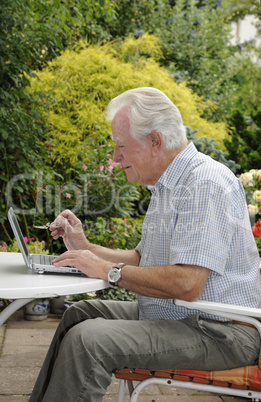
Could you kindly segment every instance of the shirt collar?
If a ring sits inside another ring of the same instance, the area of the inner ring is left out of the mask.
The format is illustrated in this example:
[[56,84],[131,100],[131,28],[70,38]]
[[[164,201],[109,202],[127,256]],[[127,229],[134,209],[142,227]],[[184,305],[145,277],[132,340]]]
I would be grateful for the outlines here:
[[177,183],[185,169],[188,164],[191,160],[198,152],[193,142],[190,142],[173,160],[171,163],[154,186],[147,186],[151,191],[155,188],[159,188],[163,186],[170,189],[174,187]]

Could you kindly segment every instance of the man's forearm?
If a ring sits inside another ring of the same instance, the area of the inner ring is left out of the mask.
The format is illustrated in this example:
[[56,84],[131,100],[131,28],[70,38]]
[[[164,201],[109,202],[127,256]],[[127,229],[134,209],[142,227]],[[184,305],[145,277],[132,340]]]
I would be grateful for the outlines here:
[[204,290],[210,271],[204,267],[184,265],[175,265],[171,266],[139,267],[132,267],[128,266],[123,268],[122,273],[122,278],[119,283],[119,285],[127,289],[146,296],[158,298],[178,298],[189,301],[194,301],[200,297]]
[[99,257],[107,261],[112,261],[116,263],[122,262],[128,265],[137,266],[139,265],[140,258],[140,254],[135,250],[118,250],[108,248],[94,244],[90,243],[88,245],[88,250],[90,251]]

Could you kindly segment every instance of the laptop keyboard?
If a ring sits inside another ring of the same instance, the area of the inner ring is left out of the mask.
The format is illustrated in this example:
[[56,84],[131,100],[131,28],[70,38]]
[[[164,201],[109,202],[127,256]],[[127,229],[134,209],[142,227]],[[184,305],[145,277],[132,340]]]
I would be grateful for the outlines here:
[[[57,272],[58,273],[72,273],[79,274],[83,276],[86,276],[79,270],[75,267],[70,267],[72,266],[66,267],[56,267],[52,265],[52,261],[57,257],[53,255],[39,255],[33,254],[31,256],[32,258],[32,262],[37,265],[36,271],[42,273],[44,272],[53,273]],[[43,271],[41,272],[41,266],[43,266]]]
[[55,258],[55,256],[49,255],[40,255],[40,264],[43,265],[52,265],[52,262]]

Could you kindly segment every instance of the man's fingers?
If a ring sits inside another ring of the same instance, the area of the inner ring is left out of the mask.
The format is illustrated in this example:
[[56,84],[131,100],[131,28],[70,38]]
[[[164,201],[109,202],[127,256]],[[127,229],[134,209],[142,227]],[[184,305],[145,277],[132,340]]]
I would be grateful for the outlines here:
[[76,255],[72,252],[65,252],[60,256],[56,257],[53,261],[53,265],[58,266],[67,266],[65,265],[73,266],[75,263]]
[[68,258],[57,262],[55,261],[53,261],[53,265],[57,267],[68,266],[76,266],[76,262],[75,259],[72,259]]

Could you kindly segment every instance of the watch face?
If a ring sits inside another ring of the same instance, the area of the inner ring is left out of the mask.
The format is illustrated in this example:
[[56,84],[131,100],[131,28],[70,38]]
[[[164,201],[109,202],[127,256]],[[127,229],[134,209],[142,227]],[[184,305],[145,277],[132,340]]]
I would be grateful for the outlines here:
[[119,281],[121,277],[121,275],[120,271],[116,268],[112,268],[109,273],[109,281],[115,283]]

